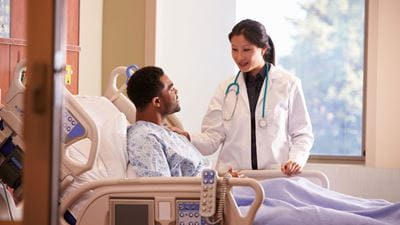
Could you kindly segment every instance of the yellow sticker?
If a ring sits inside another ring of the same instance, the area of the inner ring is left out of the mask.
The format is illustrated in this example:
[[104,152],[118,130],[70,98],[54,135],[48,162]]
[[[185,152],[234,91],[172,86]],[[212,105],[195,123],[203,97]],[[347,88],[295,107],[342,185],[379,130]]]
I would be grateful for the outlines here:
[[66,66],[65,82],[66,83],[64,84],[71,85],[72,81],[72,75],[73,73],[72,66],[68,64]]

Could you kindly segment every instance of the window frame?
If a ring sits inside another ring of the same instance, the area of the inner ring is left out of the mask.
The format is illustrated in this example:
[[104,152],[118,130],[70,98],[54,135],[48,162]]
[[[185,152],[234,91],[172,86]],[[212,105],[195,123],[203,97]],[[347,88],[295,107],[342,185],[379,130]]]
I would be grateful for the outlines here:
[[361,156],[353,156],[331,155],[326,155],[310,154],[308,162],[311,163],[337,164],[347,164],[366,165],[366,119],[367,121],[366,115],[367,93],[368,59],[368,42],[369,10],[369,0],[364,0],[364,51],[363,76],[362,101],[363,105],[362,110],[362,125]]

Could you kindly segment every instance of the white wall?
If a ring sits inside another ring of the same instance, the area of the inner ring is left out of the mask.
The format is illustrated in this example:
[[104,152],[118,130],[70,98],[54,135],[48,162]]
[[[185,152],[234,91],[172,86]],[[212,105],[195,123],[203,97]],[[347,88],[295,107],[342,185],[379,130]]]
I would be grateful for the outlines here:
[[102,38],[103,16],[103,1],[95,0],[85,0],[80,2],[80,22],[79,26],[80,38],[80,44],[81,50],[79,60],[79,94],[84,95],[101,95],[102,67]]
[[400,49],[400,27],[398,23],[400,20],[400,1],[396,0],[370,0],[369,3],[368,35],[367,66],[367,78],[366,127],[366,153],[367,165],[371,166],[389,168],[400,168],[400,144],[399,140],[400,136],[399,130],[400,124],[400,92],[398,86],[400,83],[399,69]]
[[235,23],[235,6],[234,1],[228,0],[204,0],[200,1],[196,0],[175,0],[173,1],[157,0],[156,33],[156,49],[155,64],[163,68],[165,73],[171,78],[177,88],[181,104],[181,111],[178,115],[185,127],[190,132],[199,132],[202,119],[206,112],[208,104],[218,84],[223,80],[234,75],[234,65],[230,53],[230,45],[227,37]]
[[331,190],[350,195],[364,198],[375,199],[384,199],[393,202],[400,202],[400,169],[374,168],[361,165],[326,164],[320,164],[310,163],[305,166],[306,169],[317,170],[324,172],[329,177]]

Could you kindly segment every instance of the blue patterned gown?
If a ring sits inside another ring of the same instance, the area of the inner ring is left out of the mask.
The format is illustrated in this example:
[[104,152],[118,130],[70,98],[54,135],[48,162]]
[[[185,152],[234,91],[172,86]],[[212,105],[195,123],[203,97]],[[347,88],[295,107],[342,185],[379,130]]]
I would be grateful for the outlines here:
[[206,160],[191,143],[187,138],[172,131],[166,128],[150,122],[142,121],[138,121],[128,127],[127,134],[127,147],[129,163],[135,170],[136,174],[141,177],[164,176],[168,177],[175,176],[197,176],[203,168],[207,165]]

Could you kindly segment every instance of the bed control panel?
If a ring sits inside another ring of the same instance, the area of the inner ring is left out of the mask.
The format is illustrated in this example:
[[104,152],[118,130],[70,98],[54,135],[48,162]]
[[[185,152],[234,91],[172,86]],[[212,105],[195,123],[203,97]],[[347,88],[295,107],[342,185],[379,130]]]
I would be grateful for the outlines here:
[[202,172],[201,177],[201,181],[202,181],[201,185],[200,200],[200,215],[204,217],[209,217],[214,216],[216,209],[216,198],[217,180],[217,176],[216,171],[209,169],[204,169]]
[[71,141],[82,138],[86,135],[86,131],[85,129],[73,115],[67,110],[64,111],[63,120],[63,129],[64,133],[65,143],[69,143]]
[[200,205],[198,200],[177,200],[176,203],[176,210],[177,214],[176,219],[176,225],[209,225],[205,220],[204,218],[200,216],[199,209],[200,209]]

